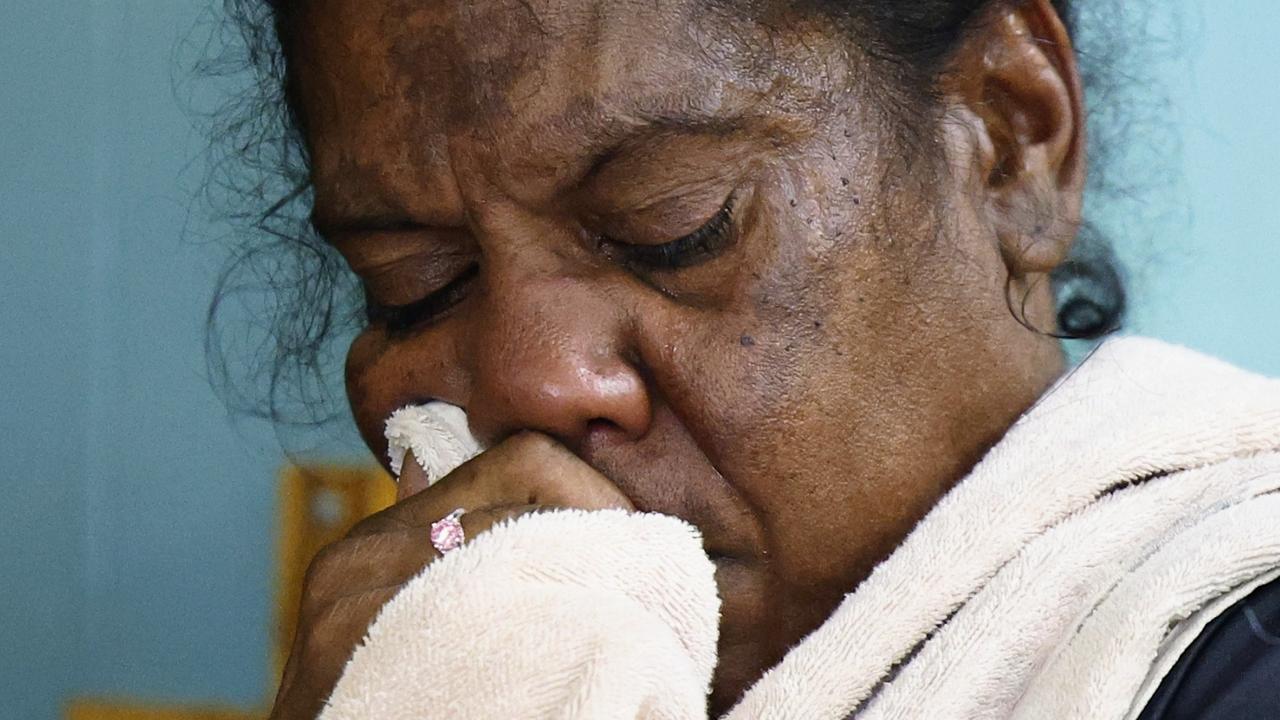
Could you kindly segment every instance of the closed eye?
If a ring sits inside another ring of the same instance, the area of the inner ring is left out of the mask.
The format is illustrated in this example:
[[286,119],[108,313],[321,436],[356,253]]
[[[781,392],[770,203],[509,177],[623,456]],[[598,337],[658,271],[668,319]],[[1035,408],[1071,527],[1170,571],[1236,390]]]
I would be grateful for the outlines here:
[[468,285],[479,273],[480,267],[478,263],[472,263],[461,273],[442,288],[420,299],[408,304],[395,306],[379,304],[366,297],[366,312],[370,323],[383,323],[389,334],[402,334],[419,326],[435,320],[460,302],[465,296]]
[[669,242],[657,245],[649,245],[623,242],[606,236],[599,236],[599,246],[624,264],[639,270],[668,271],[694,266],[711,259],[732,244],[732,227],[734,200],[732,195],[714,216],[694,232]]

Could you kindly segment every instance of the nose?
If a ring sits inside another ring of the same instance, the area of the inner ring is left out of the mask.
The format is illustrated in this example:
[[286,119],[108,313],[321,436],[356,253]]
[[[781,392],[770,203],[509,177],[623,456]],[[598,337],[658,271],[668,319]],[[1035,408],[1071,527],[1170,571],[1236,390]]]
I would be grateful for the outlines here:
[[592,432],[613,431],[635,440],[647,433],[651,417],[650,397],[638,368],[625,357],[629,344],[625,314],[597,282],[589,278],[561,277],[524,278],[507,282],[491,277],[483,308],[464,345],[465,364],[469,370],[468,417],[472,432],[488,445],[516,432],[529,429],[547,433],[572,448],[578,448]]

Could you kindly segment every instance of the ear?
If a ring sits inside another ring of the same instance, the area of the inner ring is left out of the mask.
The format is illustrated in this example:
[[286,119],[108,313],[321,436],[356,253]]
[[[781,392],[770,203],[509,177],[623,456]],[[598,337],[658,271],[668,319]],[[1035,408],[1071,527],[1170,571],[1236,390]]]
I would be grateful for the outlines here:
[[951,106],[952,139],[967,139],[957,158],[961,164],[979,170],[968,177],[969,189],[979,197],[998,239],[1003,258],[1013,278],[1050,272],[1066,260],[1079,228],[1086,168],[1082,89],[1069,34],[1049,0],[1028,0],[1000,6],[985,22],[975,27],[952,63],[942,86]]

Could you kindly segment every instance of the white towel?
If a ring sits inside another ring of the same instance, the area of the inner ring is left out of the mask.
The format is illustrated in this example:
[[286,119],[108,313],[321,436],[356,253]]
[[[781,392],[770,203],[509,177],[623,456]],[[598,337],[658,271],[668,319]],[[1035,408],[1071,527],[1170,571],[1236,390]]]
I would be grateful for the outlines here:
[[392,472],[398,479],[407,453],[412,452],[416,461],[423,470],[430,486],[482,451],[481,444],[470,432],[465,412],[456,406],[441,402],[433,402],[423,405],[406,407],[396,411],[386,421],[384,433],[388,443],[387,455]]
[[[1144,339],[1110,341],[1043,398],[836,611],[753,687],[726,718],[820,720],[900,718],[1081,718],[1133,718],[1198,628],[1248,590],[1280,574],[1280,385],[1186,350]],[[324,720],[384,718],[706,718],[705,697],[714,664],[718,609],[712,570],[695,530],[680,520],[650,515],[560,512],[525,517],[497,528],[429,567],[384,608],[334,691]]]

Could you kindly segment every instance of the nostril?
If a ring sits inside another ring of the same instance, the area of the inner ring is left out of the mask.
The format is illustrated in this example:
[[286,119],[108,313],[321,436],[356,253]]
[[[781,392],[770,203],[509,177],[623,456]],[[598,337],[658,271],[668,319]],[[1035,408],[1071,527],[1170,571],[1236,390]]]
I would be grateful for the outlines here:
[[601,449],[626,438],[626,431],[616,423],[603,418],[595,418],[587,422],[583,433],[576,443],[570,446],[572,450],[590,464],[590,458]]
[[589,437],[597,435],[610,434],[614,432],[622,431],[622,428],[616,423],[605,418],[593,418],[586,423],[586,435]]

